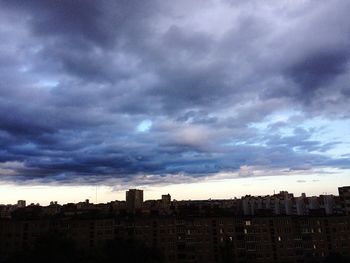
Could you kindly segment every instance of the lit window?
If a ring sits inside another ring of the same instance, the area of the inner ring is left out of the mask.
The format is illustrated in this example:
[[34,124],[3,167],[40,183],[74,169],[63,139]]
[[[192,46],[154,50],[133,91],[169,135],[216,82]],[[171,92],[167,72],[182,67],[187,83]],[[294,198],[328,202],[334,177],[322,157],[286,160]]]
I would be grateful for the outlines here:
[[245,221],[245,225],[248,226],[252,225],[251,224],[251,222],[252,221],[249,220]]

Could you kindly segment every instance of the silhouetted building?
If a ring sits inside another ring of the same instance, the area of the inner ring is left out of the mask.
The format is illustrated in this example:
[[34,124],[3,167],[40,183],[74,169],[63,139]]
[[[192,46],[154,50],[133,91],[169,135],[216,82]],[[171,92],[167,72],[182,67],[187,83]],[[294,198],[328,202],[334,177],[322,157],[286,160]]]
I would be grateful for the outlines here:
[[127,207],[129,210],[133,210],[142,208],[143,202],[143,190],[133,189],[128,189],[130,190],[126,191],[126,201]]
[[24,200],[18,200],[17,203],[17,205],[19,208],[26,207],[26,201]]
[[169,209],[171,205],[171,198],[170,194],[166,194],[168,195],[162,195],[161,198],[161,205],[163,209]]
[[37,238],[46,233],[55,233],[69,238],[81,249],[90,249],[101,245],[110,240],[132,240],[141,242],[148,247],[160,249],[164,256],[165,262],[197,262],[201,263],[224,262],[258,262],[263,263],[278,262],[323,262],[326,257],[331,254],[337,254],[345,258],[350,256],[350,216],[256,216],[245,217],[237,216],[195,217],[183,216],[177,217],[159,216],[155,217],[143,216],[134,217],[100,218],[96,216],[89,217],[58,217],[35,219],[0,220],[0,261],[3,256],[20,251],[22,249],[33,246]]
[[346,214],[350,214],[350,186],[343,186],[345,187],[340,187],[338,188],[339,196],[341,200],[343,207],[344,210]]

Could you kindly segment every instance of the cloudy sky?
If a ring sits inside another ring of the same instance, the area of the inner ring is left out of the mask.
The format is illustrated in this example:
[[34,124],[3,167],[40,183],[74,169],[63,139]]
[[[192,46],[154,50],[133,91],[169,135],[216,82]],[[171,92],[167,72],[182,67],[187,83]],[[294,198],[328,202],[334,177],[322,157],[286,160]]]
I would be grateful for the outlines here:
[[304,190],[311,193],[336,192],[336,187],[350,183],[350,20],[348,15],[350,0],[319,1],[305,0],[284,1],[208,0],[147,1],[127,0],[114,1],[70,0],[51,1],[43,0],[24,1],[0,0],[0,202],[11,202],[22,197],[39,201],[93,198],[97,186],[100,190],[101,202],[122,197],[122,191],[129,187],[141,187],[156,195],[165,191],[179,198],[228,198],[245,193],[264,194],[275,189]]

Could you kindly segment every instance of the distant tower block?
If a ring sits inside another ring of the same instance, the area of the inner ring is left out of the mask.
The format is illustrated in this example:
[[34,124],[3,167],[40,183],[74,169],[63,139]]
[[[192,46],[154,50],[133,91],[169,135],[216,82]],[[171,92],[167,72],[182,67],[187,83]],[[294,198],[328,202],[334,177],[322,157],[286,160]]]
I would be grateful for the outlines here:
[[142,208],[143,204],[143,190],[133,189],[128,189],[130,190],[126,191],[126,201],[127,207],[129,210],[133,210]]
[[343,187],[339,187],[338,190],[340,199],[342,203],[342,206],[346,214],[350,215],[350,186],[345,186]]
[[166,194],[168,195],[162,195],[161,200],[161,204],[163,209],[169,209],[171,204],[171,198],[170,194]]
[[22,208],[22,207],[26,207],[26,201],[24,200],[18,200],[17,205],[17,207]]

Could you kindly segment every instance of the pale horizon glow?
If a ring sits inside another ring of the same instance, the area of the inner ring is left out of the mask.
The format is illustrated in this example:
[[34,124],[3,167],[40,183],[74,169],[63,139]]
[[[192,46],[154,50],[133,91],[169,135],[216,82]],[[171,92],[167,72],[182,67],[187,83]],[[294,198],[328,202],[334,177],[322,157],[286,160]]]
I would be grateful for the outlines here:
[[58,201],[59,204],[83,202],[88,198],[92,203],[96,203],[96,189],[97,191],[97,203],[105,203],[116,200],[125,201],[125,191],[131,188],[136,188],[144,190],[144,200],[153,200],[160,199],[162,194],[170,194],[172,199],[181,200],[198,200],[239,198],[246,195],[271,195],[283,191],[287,191],[294,194],[294,196],[300,196],[302,192],[309,196],[317,196],[323,194],[327,194],[338,195],[338,187],[350,185],[347,173],[334,175],[313,175],[305,177],[305,175],[279,176],[263,176],[259,177],[211,180],[199,182],[152,186],[148,185],[143,185],[135,186],[129,185],[125,186],[119,185],[117,191],[113,186],[95,185],[77,186],[57,185],[26,185],[0,184],[0,204],[14,204],[19,200],[26,200],[28,205],[32,203],[40,203],[40,205],[47,205],[52,201]]

